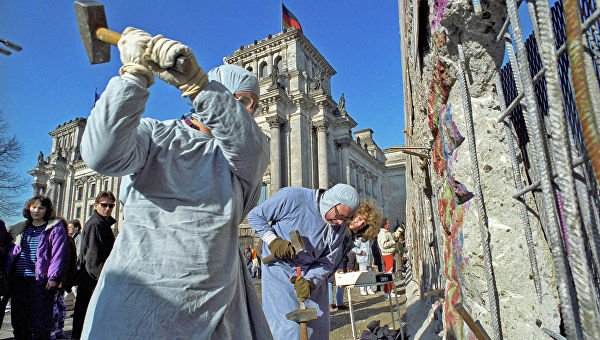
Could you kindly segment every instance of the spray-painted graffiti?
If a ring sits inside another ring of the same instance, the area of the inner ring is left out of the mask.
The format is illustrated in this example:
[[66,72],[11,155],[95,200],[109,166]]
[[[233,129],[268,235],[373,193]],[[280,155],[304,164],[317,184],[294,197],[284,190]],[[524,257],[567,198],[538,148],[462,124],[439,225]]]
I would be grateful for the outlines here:
[[453,155],[454,151],[463,143],[464,137],[460,133],[455,123],[452,118],[451,106],[449,103],[443,111],[444,106],[440,108],[440,116],[444,118],[441,121],[441,131],[440,135],[443,141],[444,151],[444,155],[447,161],[450,160],[454,160]]
[[432,32],[437,31],[439,27],[439,25],[441,21],[445,16],[445,10],[447,6],[449,0],[436,0],[438,1],[434,1],[433,7],[431,15],[430,27]]
[[440,110],[440,125],[439,134],[442,144],[446,171],[446,175],[454,197],[459,204],[465,203],[473,197],[473,194],[462,184],[456,180],[452,174],[450,165],[456,160],[457,154],[455,151],[463,142],[464,138],[460,133],[452,117],[451,105],[449,103],[444,111]]
[[458,156],[458,151],[464,139],[453,120],[451,106],[448,102],[449,86],[447,66],[439,56],[440,49],[446,42],[446,35],[440,28],[440,24],[445,16],[448,0],[435,0],[432,8],[430,24],[432,35],[433,68],[427,96],[427,115],[429,127],[434,139],[432,154],[432,165],[436,174],[444,179],[444,183],[438,195],[438,214],[440,218],[442,228],[445,232],[444,243],[444,270],[446,278],[446,296],[444,304],[444,326],[446,339],[463,339],[473,335],[465,333],[464,322],[454,307],[455,303],[463,302],[461,291],[461,273],[467,259],[462,257],[463,237],[463,217],[467,207],[466,203],[474,196],[465,186],[455,179],[452,173],[452,167]]
[[444,319],[446,335],[445,339],[461,339],[465,337],[463,331],[464,325],[463,320],[454,308],[455,303],[462,303],[461,286],[462,279],[461,275],[463,266],[469,263],[462,257],[463,237],[462,231],[464,211],[466,208],[464,204],[459,203],[455,196],[454,190],[449,180],[446,180],[439,196],[438,211],[443,229],[446,233],[444,245],[444,271],[446,278],[446,298],[444,304]]

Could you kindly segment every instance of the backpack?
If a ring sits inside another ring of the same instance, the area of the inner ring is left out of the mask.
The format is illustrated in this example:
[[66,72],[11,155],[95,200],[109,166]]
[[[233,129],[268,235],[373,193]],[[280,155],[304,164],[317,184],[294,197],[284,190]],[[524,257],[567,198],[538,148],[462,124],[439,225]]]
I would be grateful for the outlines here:
[[63,276],[62,285],[66,292],[70,292],[71,288],[78,285],[78,280],[79,274],[78,276],[77,255],[76,246],[74,241],[72,237],[67,237],[69,244],[70,253],[69,256],[69,261],[68,266]]

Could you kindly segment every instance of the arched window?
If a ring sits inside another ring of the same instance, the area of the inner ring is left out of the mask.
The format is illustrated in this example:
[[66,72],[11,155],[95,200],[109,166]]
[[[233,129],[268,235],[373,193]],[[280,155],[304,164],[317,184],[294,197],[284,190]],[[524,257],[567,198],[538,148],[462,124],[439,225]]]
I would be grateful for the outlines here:
[[89,193],[88,197],[91,198],[95,198],[96,194],[96,183],[91,183],[89,187]]
[[76,200],[82,200],[83,196],[83,185],[78,185],[76,189]]
[[264,60],[260,65],[259,68],[259,77],[265,77],[269,75],[268,73],[268,69],[267,64]]
[[283,69],[283,63],[282,58],[283,57],[279,56],[275,59],[274,66],[276,66],[280,73]]

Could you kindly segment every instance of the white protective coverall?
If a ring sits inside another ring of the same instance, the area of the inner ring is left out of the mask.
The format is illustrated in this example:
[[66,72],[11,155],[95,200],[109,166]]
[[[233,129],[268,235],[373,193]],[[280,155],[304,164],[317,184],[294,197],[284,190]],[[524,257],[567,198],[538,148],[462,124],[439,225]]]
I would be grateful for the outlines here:
[[[301,330],[297,323],[286,318],[286,314],[300,308],[294,284],[290,282],[290,277],[296,274],[296,268],[301,267],[303,277],[314,283],[315,287],[305,304],[307,308],[317,308],[317,319],[307,322],[309,338],[317,340],[329,339],[329,324],[330,320],[327,280],[339,264],[338,259],[344,255],[344,239],[347,234],[347,224],[335,225],[328,224],[323,217],[334,205],[341,203],[348,205],[354,210],[358,207],[358,194],[355,189],[341,183],[324,193],[319,201],[318,190],[302,188],[284,188],[248,213],[248,221],[260,237],[265,239],[267,234],[274,234],[281,238],[290,241],[289,231],[297,230],[302,237],[306,250],[295,255],[292,261],[277,259],[271,263],[262,265],[262,306],[275,340],[299,339]],[[265,241],[262,255],[265,257],[271,254]],[[336,196],[340,188],[344,189],[341,198]]]
[[269,160],[267,138],[241,103],[234,99],[233,92],[243,90],[250,73],[236,66],[224,65],[210,72],[208,85],[193,101],[197,119],[211,130],[213,137],[189,127],[181,120],[159,121],[147,118],[140,119],[149,95],[146,89],[124,78],[116,77],[111,80],[89,117],[81,145],[82,157],[88,166],[104,175],[123,176],[120,195],[124,213],[121,230],[110,256],[104,266],[87,312],[81,339],[273,339],[238,246],[238,227],[249,210],[256,204],[262,177]]

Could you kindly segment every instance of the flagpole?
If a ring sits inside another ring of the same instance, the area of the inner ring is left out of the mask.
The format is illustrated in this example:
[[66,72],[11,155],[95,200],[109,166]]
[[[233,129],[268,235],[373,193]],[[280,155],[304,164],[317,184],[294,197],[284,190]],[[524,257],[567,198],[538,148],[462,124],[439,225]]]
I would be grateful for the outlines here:
[[282,20],[283,16],[283,0],[280,0],[280,22],[281,32],[283,32],[283,18]]

